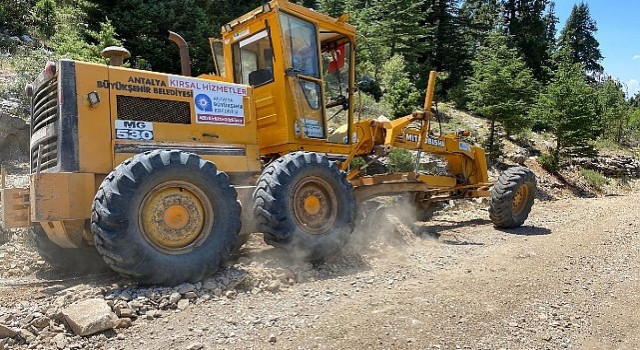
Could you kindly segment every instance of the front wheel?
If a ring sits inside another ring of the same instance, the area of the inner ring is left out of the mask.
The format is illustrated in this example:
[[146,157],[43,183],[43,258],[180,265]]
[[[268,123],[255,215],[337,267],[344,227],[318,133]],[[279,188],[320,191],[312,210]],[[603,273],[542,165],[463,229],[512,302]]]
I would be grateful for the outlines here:
[[213,163],[203,160],[196,155],[175,150],[157,150],[137,155],[121,164],[103,181],[95,198],[93,206],[92,229],[95,235],[96,247],[111,268],[144,284],[174,285],[183,282],[194,282],[200,280],[206,275],[216,272],[227,259],[236,243],[241,224],[240,211],[236,190],[232,187],[226,174],[217,170]]
[[346,180],[346,174],[339,170],[335,162],[331,162],[325,155],[307,152],[295,152],[284,156],[267,166],[259,179],[254,195],[254,212],[258,221],[258,230],[264,234],[265,243],[283,248],[299,256],[312,260],[322,259],[335,254],[347,243],[355,226],[356,206],[351,184]]
[[496,227],[501,228],[513,228],[521,226],[527,218],[531,210],[534,201],[536,189],[536,178],[532,171],[527,168],[521,167],[514,167],[508,169],[502,173],[491,191],[491,197],[489,210],[490,218]]

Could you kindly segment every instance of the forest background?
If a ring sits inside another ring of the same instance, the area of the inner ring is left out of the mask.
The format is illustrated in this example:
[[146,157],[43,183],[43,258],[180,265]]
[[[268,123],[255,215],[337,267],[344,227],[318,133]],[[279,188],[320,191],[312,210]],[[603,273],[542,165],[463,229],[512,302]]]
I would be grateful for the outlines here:
[[[640,138],[640,93],[629,97],[625,85],[607,74],[602,65],[603,58],[596,37],[597,25],[590,15],[588,3],[576,3],[565,24],[560,29],[553,0],[302,0],[297,3],[335,17],[345,13],[358,30],[357,49],[357,79],[373,78],[380,88],[380,94],[366,98],[367,112],[374,116],[383,114],[392,118],[408,114],[419,106],[424,94],[428,72],[433,69],[439,71],[438,100],[488,119],[491,123],[490,134],[483,142],[494,159],[500,155],[500,136],[526,140],[531,132],[549,133],[554,140],[552,148],[538,159],[548,170],[556,171],[574,157],[594,154],[598,148],[636,147]],[[0,49],[4,65],[11,65],[18,77],[0,88],[0,97],[24,99],[21,93],[25,83],[32,81],[48,60],[62,57],[104,63],[99,53],[105,46],[122,45],[134,55],[127,63],[133,68],[170,73],[180,72],[178,50],[161,35],[169,28],[188,40],[194,74],[209,73],[212,69],[208,37],[218,37],[222,25],[260,5],[265,1],[247,0],[175,0],[153,1],[129,0],[5,0],[0,6]]]

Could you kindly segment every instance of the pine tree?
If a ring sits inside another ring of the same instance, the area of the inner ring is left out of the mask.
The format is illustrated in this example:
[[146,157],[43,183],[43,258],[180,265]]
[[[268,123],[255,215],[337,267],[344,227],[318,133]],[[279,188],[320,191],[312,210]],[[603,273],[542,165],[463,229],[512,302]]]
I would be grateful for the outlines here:
[[627,127],[629,119],[629,105],[625,99],[625,94],[622,88],[622,84],[609,76],[599,87],[598,91],[598,114],[601,123],[602,131],[604,137],[615,141],[621,143],[624,133],[624,129]]
[[460,7],[460,15],[464,20],[465,38],[470,44],[473,52],[484,43],[486,38],[497,26],[500,20],[500,6],[497,0],[465,0]]
[[599,49],[599,43],[595,37],[597,30],[596,22],[590,17],[588,5],[583,2],[574,6],[570,15],[562,31],[558,40],[558,46],[559,50],[567,50],[571,54],[572,62],[582,64],[585,70],[585,73],[593,79],[595,75],[597,75],[603,72],[603,68],[600,64],[603,57]]
[[599,128],[599,123],[596,113],[596,93],[593,87],[588,84],[583,73],[583,66],[579,63],[573,63],[571,53],[566,50],[559,55],[557,64],[558,68],[554,76],[544,92],[540,94],[536,105],[531,114],[546,121],[556,139],[556,146],[552,152],[552,159],[556,164],[562,160],[574,156],[588,155],[593,153],[591,142],[596,138]]
[[211,72],[213,68],[208,38],[219,36],[221,26],[239,16],[261,5],[264,1],[256,0],[233,1],[229,0],[181,0],[147,1],[128,0],[124,1],[92,0],[91,6],[85,8],[90,17],[88,23],[93,24],[92,30],[99,31],[98,23],[106,18],[119,19],[112,24],[123,40],[127,49],[132,53],[132,64],[137,65],[137,60],[144,59],[156,71],[172,73],[180,72],[179,52],[175,45],[166,39],[166,30],[176,31],[188,42],[192,65],[192,71],[194,75]]
[[345,4],[343,0],[318,0],[317,3],[319,11],[336,18],[342,15],[345,11]]
[[417,84],[422,88],[426,87],[427,73],[431,68],[441,72],[439,83],[440,95],[447,94],[458,85],[462,85],[465,78],[471,73],[470,58],[470,45],[465,41],[464,32],[465,20],[460,15],[457,0],[427,0],[423,2],[424,20],[424,25],[428,30],[425,37],[428,45],[424,45],[426,50],[419,56],[416,76],[418,77]]
[[364,73],[371,74],[379,80],[380,70],[384,63],[394,55],[402,55],[409,65],[416,62],[421,53],[425,50],[427,43],[427,29],[421,23],[421,11],[422,0],[371,0],[368,4],[351,1],[344,6],[348,10],[362,6],[351,19],[358,29],[359,35],[358,55],[360,61],[367,61],[375,71]]
[[513,38],[516,46],[524,58],[527,65],[532,71],[536,79],[541,82],[546,82],[548,79],[549,69],[551,62],[551,54],[554,44],[553,38],[555,34],[555,26],[553,23],[557,20],[553,14],[553,8],[550,4],[550,0],[503,0],[504,21],[507,31]]
[[532,103],[536,87],[536,83],[530,70],[516,49],[508,46],[510,40],[508,36],[497,31],[490,34],[485,45],[479,49],[472,63],[473,69],[473,74],[468,81],[467,92],[469,96],[471,108],[477,113],[491,120],[491,128],[488,143],[489,154],[492,159],[496,159],[500,152],[500,143],[496,141],[495,122],[501,123],[507,134],[511,135],[520,132],[531,125],[531,121],[528,117],[528,109]]

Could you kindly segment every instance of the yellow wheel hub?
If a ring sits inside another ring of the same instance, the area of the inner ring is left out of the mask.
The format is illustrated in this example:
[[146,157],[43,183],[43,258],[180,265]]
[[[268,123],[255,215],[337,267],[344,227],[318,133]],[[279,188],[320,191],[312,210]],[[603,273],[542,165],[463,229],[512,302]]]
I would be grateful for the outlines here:
[[139,212],[141,230],[146,240],[158,249],[164,252],[176,254],[191,250],[206,238],[210,232],[213,222],[213,210],[210,202],[202,191],[191,183],[180,181],[170,181],[158,185],[147,194],[143,200]]
[[165,224],[171,228],[176,230],[184,228],[189,222],[189,213],[185,207],[181,205],[173,205],[166,209],[164,213],[164,220]]
[[514,215],[519,215],[524,209],[528,200],[529,196],[529,190],[527,186],[526,185],[522,185],[518,190],[513,198],[512,211]]
[[337,217],[337,197],[331,185],[320,177],[309,176],[297,183],[294,187],[291,194],[291,200],[293,213],[293,217],[296,222],[298,227],[309,234],[322,234],[328,232],[335,224]]
[[317,196],[313,195],[310,195],[304,199],[304,208],[307,213],[311,215],[313,215],[317,214],[320,210],[320,200]]

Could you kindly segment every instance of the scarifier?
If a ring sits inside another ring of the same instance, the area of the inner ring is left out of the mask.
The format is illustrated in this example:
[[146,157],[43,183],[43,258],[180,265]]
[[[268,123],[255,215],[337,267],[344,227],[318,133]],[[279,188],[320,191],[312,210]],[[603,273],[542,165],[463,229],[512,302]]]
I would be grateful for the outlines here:
[[[532,172],[525,168],[509,168],[495,184],[489,182],[484,150],[465,141],[466,132],[436,136],[430,132],[431,110],[436,74],[431,72],[423,110],[395,120],[359,118],[356,114],[358,87],[355,76],[355,28],[346,23],[346,16],[335,19],[283,0],[274,0],[222,27],[222,39],[210,39],[215,74],[191,77],[186,42],[174,32],[168,36],[180,46],[182,74],[164,74],[120,67],[129,52],[121,47],[109,47],[102,53],[112,63],[108,66],[68,60],[49,62],[36,80],[25,88],[31,99],[30,186],[26,188],[6,188],[2,175],[3,225],[8,228],[31,226],[34,244],[44,258],[58,268],[78,268],[101,262],[122,274],[147,284],[171,284],[198,280],[218,270],[254,231],[263,233],[265,242],[311,259],[322,259],[336,253],[349,239],[355,225],[357,204],[378,196],[409,194],[417,213],[429,211],[437,201],[491,196],[490,217],[496,227],[511,228],[522,225],[532,207],[536,183]],[[415,171],[388,174],[378,161],[396,147],[415,152]],[[434,175],[421,170],[424,155],[437,155],[448,162],[447,174]],[[357,157],[367,160],[365,166],[351,167]]]

